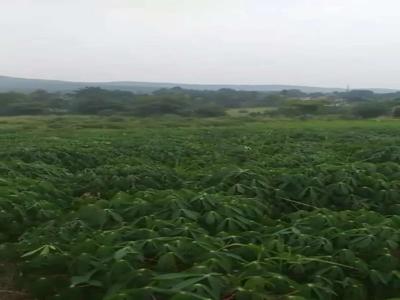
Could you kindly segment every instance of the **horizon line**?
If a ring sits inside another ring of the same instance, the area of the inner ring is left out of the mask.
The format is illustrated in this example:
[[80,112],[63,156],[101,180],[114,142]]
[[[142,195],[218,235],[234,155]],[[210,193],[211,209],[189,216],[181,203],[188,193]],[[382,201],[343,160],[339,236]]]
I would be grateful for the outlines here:
[[[32,77],[25,77],[5,75],[0,75],[0,77],[27,80],[32,80],[53,81],[57,82],[78,83],[97,83],[101,84],[112,83],[131,83],[154,84],[158,84],[177,85],[178,88],[180,84],[181,85],[194,85],[201,86],[205,85],[214,86],[249,86],[247,87],[256,86],[282,86],[305,87],[313,88],[330,89],[347,90],[347,86],[343,87],[324,86],[316,85],[301,84],[267,83],[202,83],[184,82],[162,81],[146,81],[124,80],[113,80],[105,81],[101,80],[93,81],[92,80],[86,81],[75,80],[65,79],[55,79]],[[366,87],[356,87],[349,90],[387,90],[400,91],[400,88],[372,87],[364,88]]]

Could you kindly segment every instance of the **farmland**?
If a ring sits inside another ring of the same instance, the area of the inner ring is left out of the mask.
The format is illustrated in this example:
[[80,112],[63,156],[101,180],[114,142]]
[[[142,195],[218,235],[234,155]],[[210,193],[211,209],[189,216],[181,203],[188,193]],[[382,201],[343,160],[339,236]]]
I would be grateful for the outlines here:
[[134,299],[211,300],[314,299],[387,299],[400,297],[400,129],[398,121],[391,120],[375,121],[267,121],[236,118],[197,119],[157,118],[134,119],[126,117],[15,117],[0,118],[0,263],[13,266],[16,270],[11,289],[38,299],[98,299],[115,300]]

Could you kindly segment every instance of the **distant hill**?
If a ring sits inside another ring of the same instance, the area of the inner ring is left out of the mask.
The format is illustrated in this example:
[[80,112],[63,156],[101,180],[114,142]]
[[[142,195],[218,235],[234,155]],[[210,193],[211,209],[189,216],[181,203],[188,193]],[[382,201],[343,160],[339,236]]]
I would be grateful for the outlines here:
[[[39,89],[43,89],[52,92],[69,92],[86,87],[100,87],[104,89],[132,91],[138,93],[150,93],[161,88],[170,88],[178,86],[185,89],[206,90],[217,90],[222,88],[226,88],[238,90],[253,91],[278,91],[286,89],[297,89],[307,93],[316,92],[330,93],[336,91],[344,91],[344,89],[338,88],[311,87],[307,86],[287,85],[247,85],[199,84],[162,83],[142,82],[133,82],[129,81],[123,82],[78,82],[54,80],[34,79],[19,78],[4,76],[0,76],[0,92],[14,91],[23,92],[30,92]],[[397,90],[383,89],[369,89],[379,93],[393,92]]]

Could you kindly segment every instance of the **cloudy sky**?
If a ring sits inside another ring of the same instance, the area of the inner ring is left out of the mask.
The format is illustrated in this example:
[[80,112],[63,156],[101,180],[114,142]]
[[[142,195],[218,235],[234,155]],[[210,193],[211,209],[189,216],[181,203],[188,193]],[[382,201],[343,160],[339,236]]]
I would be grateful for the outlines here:
[[400,0],[394,0],[111,0],[0,0],[0,74],[23,77],[88,81],[104,81],[119,80],[200,83],[265,84],[294,84],[339,87],[377,87],[400,88]]

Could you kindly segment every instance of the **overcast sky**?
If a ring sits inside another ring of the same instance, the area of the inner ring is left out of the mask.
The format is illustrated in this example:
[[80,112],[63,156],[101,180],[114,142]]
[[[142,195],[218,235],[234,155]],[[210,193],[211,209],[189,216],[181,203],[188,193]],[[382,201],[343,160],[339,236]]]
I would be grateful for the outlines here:
[[198,83],[269,84],[294,84],[337,87],[377,87],[400,88],[400,0],[394,0],[59,0],[0,0],[0,75],[82,81],[109,81],[118,80]]

